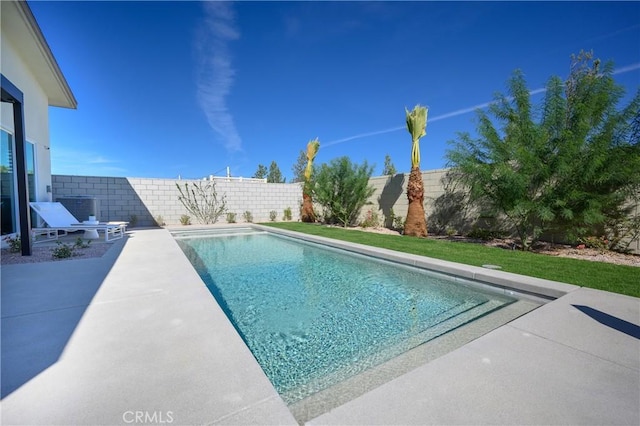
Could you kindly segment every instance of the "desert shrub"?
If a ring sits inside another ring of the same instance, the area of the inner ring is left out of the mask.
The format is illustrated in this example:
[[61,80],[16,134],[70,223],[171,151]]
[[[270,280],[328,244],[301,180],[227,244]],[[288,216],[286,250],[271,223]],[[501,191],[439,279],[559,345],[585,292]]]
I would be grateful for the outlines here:
[[250,211],[246,211],[243,214],[244,221],[249,223],[253,222],[253,216],[251,212]]
[[338,223],[346,227],[356,221],[362,208],[373,193],[375,189],[368,183],[374,168],[368,165],[366,161],[361,165],[354,164],[348,157],[344,156],[333,160],[328,164],[322,164],[317,174],[313,197],[315,201],[323,207],[323,214],[325,222],[332,223]]
[[374,227],[374,228],[379,226],[380,224],[378,213],[374,211],[371,209],[369,209],[366,214],[365,218],[364,219],[360,224],[360,226],[365,228]]
[[275,221],[277,217],[277,212],[275,210],[271,210],[273,211],[270,211],[269,216],[271,222],[275,222]]
[[62,259],[71,257],[75,255],[75,246],[58,241],[56,247],[52,249],[52,257],[55,259]]
[[21,242],[20,235],[18,234],[14,237],[8,236],[3,239],[7,242],[7,243],[9,247],[9,252],[13,253],[17,253],[21,251]]
[[233,212],[227,212],[226,217],[227,224],[228,223],[236,223],[236,218],[237,214]]
[[129,224],[130,227],[134,227],[136,226],[138,222],[138,218],[136,214],[132,214],[130,217]]
[[177,182],[176,185],[180,194],[178,198],[191,215],[202,224],[209,224],[216,223],[219,218],[226,210],[226,203],[225,196],[218,197],[214,181],[201,182],[203,183],[193,182],[189,188],[189,183],[184,183],[184,190]]
[[394,215],[393,222],[393,228],[396,230],[400,230],[404,229],[405,221],[403,217]]
[[166,224],[162,215],[156,215],[154,218],[156,225],[161,227],[166,225]]
[[190,216],[182,214],[180,218],[180,223],[185,226],[191,224],[191,220]]
[[292,209],[289,207],[288,207],[284,209],[284,211],[283,220],[287,221],[291,221],[292,219]]

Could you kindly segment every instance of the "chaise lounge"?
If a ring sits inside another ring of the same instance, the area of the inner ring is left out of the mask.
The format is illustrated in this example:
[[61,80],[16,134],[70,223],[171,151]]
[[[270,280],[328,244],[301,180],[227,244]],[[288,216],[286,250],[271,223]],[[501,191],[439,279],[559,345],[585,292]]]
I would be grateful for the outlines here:
[[39,228],[32,228],[32,234],[35,236],[42,235],[46,236],[46,240],[57,239],[60,235],[65,236],[68,232],[83,231],[104,232],[104,242],[110,242],[122,238],[126,229],[127,222],[80,223],[60,202],[29,202],[31,207],[46,223],[47,227]]

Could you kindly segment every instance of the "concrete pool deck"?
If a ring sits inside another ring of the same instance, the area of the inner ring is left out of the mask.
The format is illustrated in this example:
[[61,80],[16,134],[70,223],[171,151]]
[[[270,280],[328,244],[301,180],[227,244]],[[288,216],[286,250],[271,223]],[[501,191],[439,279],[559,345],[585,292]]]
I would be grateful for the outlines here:
[[[101,258],[2,266],[2,372],[1,424],[26,424],[102,425],[123,424],[298,424],[168,231],[166,229],[132,230]],[[640,298],[571,286],[565,295],[477,339],[308,422],[313,425],[390,424],[640,424]]]

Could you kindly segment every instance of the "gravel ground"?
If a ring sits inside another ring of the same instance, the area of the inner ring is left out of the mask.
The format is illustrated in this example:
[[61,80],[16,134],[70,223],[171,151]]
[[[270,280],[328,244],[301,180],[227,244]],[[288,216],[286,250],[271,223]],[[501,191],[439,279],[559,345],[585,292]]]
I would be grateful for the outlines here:
[[[68,258],[60,259],[54,258],[52,252],[58,245],[54,242],[49,242],[37,243],[32,246],[32,256],[22,256],[21,253],[12,253],[6,248],[1,250],[0,255],[0,263],[4,265],[24,263],[34,263],[56,261],[64,261],[74,259],[78,259],[98,257],[102,256],[111,248],[113,244],[104,242],[103,240],[91,240],[87,248],[78,248],[74,249],[74,256]],[[78,237],[66,236],[68,237],[61,237],[58,241],[71,246],[75,243]]]

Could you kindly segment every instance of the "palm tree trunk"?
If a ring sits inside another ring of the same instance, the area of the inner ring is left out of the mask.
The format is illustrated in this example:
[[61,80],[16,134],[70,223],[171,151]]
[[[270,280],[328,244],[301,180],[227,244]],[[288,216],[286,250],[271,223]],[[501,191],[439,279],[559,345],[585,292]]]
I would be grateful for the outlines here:
[[301,218],[302,222],[312,223],[316,222],[316,217],[313,208],[313,204],[311,196],[303,192],[303,203],[302,207]]
[[410,236],[423,237],[427,237],[427,227],[423,203],[424,199],[424,188],[422,176],[419,167],[413,167],[411,170],[407,190],[407,195],[409,204],[407,216],[404,230],[404,234]]

